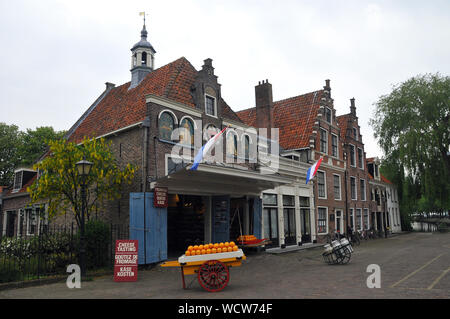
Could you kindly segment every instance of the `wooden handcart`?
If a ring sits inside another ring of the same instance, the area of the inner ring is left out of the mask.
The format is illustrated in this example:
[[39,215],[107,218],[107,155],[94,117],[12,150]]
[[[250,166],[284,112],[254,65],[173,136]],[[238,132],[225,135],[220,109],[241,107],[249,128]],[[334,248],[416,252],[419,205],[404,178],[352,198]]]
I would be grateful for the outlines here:
[[162,264],[161,267],[180,267],[182,280],[183,289],[186,289],[185,275],[193,275],[197,274],[197,278],[200,285],[206,290],[210,292],[216,292],[226,288],[230,278],[229,268],[241,266],[242,262],[246,257],[241,249],[238,249],[237,251],[189,256],[183,255],[175,261],[168,261]]

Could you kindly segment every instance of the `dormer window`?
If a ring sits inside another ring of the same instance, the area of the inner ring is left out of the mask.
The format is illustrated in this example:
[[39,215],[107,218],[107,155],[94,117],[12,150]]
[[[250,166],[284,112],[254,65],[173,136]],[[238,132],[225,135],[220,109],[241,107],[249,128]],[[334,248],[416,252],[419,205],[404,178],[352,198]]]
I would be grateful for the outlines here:
[[208,95],[205,95],[205,110],[206,114],[212,116],[216,117],[217,116],[216,107],[216,102],[215,98]]
[[15,173],[15,175],[13,191],[17,191],[21,189],[22,188],[23,172],[24,171],[19,171]]
[[19,169],[15,170],[14,177],[14,181],[13,188],[12,192],[17,192],[21,190],[24,186],[26,184],[35,176],[37,172],[33,170],[24,168]]

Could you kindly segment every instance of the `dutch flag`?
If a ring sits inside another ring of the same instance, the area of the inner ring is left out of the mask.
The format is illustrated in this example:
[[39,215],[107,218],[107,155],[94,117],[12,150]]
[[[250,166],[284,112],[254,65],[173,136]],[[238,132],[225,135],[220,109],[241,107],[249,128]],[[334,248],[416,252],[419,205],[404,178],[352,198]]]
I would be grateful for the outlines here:
[[306,184],[314,177],[323,159],[322,156],[319,160],[308,169],[306,177]]
[[202,160],[204,156],[212,147],[216,142],[218,139],[228,127],[227,125],[221,132],[220,132],[215,135],[204,145],[202,147],[197,154],[194,159],[194,162],[190,170],[197,170],[198,166]]

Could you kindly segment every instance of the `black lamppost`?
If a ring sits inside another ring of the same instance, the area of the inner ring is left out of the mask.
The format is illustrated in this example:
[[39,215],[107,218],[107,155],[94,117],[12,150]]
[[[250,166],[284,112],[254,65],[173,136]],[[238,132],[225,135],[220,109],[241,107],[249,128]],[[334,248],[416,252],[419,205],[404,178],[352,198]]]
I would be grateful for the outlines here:
[[77,170],[79,175],[80,175],[82,180],[81,189],[82,211],[81,210],[80,237],[80,260],[81,276],[85,278],[86,272],[86,257],[85,234],[85,225],[86,203],[86,179],[90,172],[93,163],[88,161],[84,159],[76,163]]

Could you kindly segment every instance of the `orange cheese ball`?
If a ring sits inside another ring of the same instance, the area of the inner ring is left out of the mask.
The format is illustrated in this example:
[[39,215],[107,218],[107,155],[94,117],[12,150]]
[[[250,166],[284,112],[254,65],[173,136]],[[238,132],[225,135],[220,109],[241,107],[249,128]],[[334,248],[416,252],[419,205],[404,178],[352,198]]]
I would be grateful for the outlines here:
[[222,252],[222,248],[217,248],[217,253],[221,253]]
[[185,254],[186,256],[190,256],[191,254],[191,252],[189,250],[185,252]]

